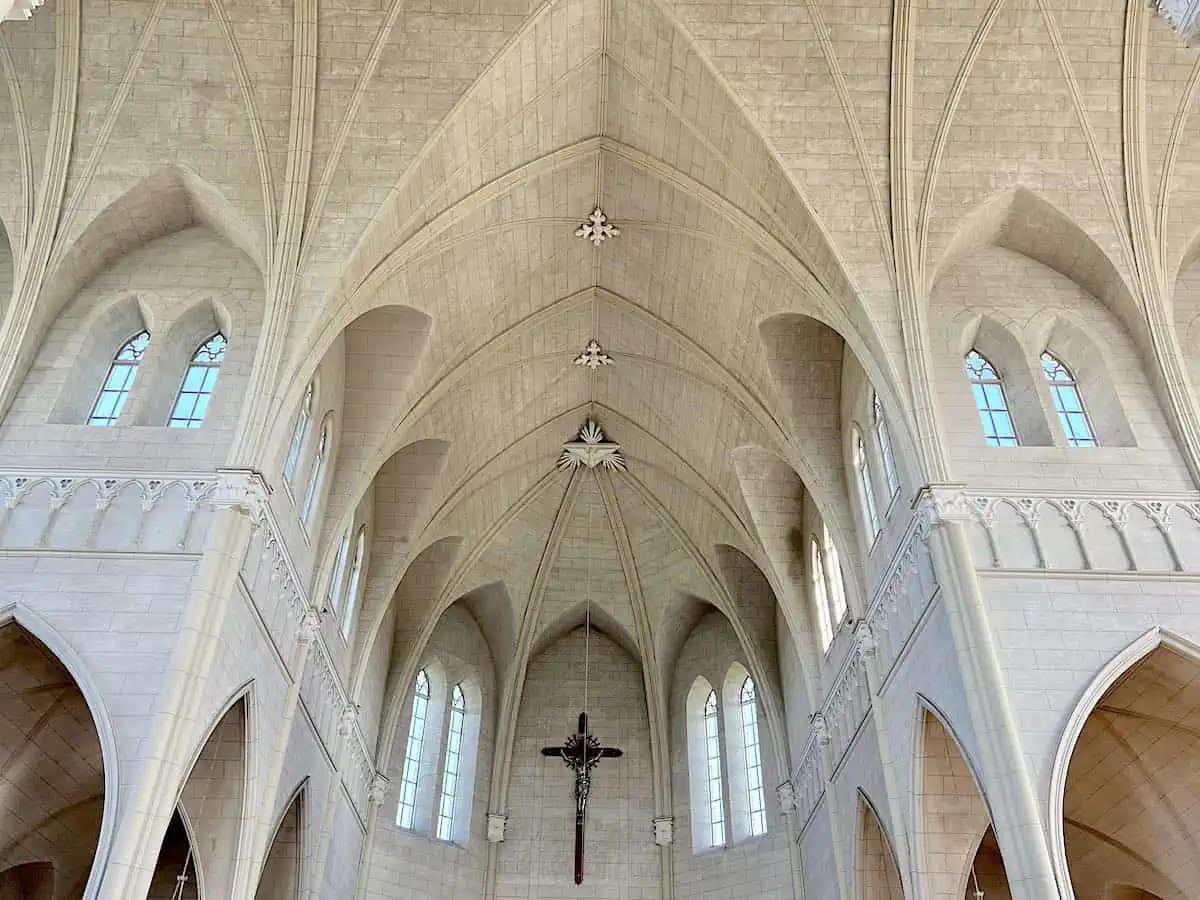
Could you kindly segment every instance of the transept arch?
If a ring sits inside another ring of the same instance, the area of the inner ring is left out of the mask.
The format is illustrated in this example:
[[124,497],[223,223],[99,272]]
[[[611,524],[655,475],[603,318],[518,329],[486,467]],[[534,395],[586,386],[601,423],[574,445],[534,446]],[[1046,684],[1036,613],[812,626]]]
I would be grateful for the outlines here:
[[1200,762],[1195,746],[1200,733],[1200,693],[1200,647],[1179,635],[1155,626],[1116,655],[1092,680],[1067,721],[1054,761],[1050,784],[1051,855],[1060,887],[1066,897],[1123,895],[1124,890],[1145,890],[1166,900],[1183,900],[1200,866],[1199,823],[1193,806],[1177,802],[1182,793],[1194,789]]
[[[7,761],[0,781],[30,801],[23,805],[23,817],[32,812],[36,820],[10,818],[0,836],[0,870],[29,863],[50,865],[53,888],[93,897],[99,891],[115,831],[119,790],[119,764],[115,732],[103,698],[83,661],[68,641],[35,613],[18,605],[0,609],[0,658],[5,661],[0,673],[9,683],[0,695],[0,713],[10,737],[2,753]],[[62,784],[54,769],[72,772],[75,791],[43,794],[41,786]],[[24,889],[28,883],[40,891],[48,873],[39,868],[26,870],[17,881]],[[63,759],[58,751],[70,746],[75,760]],[[29,900],[42,900],[36,893]]]

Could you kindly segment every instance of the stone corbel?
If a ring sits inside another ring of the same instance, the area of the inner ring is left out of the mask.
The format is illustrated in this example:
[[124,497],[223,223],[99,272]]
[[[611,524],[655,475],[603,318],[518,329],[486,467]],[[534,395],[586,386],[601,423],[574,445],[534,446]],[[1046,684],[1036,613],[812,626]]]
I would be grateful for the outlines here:
[[656,817],[653,821],[655,844],[661,847],[669,846],[673,843],[674,837],[674,818],[669,816]]
[[860,656],[864,656],[874,655],[878,645],[871,627],[867,620],[863,619],[858,621],[854,631],[854,638],[857,652]]
[[368,791],[367,798],[369,803],[376,806],[381,806],[385,800],[390,783],[389,779],[381,773],[375,772]]
[[210,501],[214,507],[232,509],[246,516],[252,521],[256,521],[265,508],[271,490],[260,473],[255,470],[247,468],[225,468],[217,470],[218,480]]
[[322,621],[322,615],[320,610],[316,608],[309,608],[304,614],[297,630],[296,641],[303,646],[310,647],[317,640],[321,631]]
[[921,512],[925,527],[930,528],[940,527],[952,523],[961,523],[969,521],[973,515],[970,501],[966,495],[964,484],[927,484],[918,492],[913,504]]
[[350,703],[343,707],[338,728],[338,733],[343,736],[348,736],[352,734],[357,723],[359,713],[359,709],[356,704]]
[[811,724],[812,732],[818,744],[822,746],[828,746],[831,742],[831,737],[826,719],[822,713],[818,712],[811,717]]
[[506,814],[492,813],[487,815],[487,841],[490,843],[499,843],[505,841],[505,835],[507,819]]
[[785,813],[796,811],[798,804],[794,784],[788,779],[779,784],[776,789],[778,801],[781,811]]

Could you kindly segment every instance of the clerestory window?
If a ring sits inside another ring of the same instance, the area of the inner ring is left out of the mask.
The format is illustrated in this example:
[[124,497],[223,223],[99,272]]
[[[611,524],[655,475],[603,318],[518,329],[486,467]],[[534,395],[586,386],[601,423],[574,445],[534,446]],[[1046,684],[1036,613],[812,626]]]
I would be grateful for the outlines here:
[[748,675],[742,683],[739,700],[742,728],[742,747],[746,771],[746,782],[748,797],[748,833],[753,836],[766,834],[766,813],[758,725],[757,697],[753,680]]
[[889,498],[893,499],[898,495],[901,486],[888,426],[881,402],[877,394],[873,394],[872,401],[872,422],[883,465],[885,478],[889,492]]
[[1019,442],[1013,423],[1000,374],[977,350],[972,349],[965,357],[964,370],[970,384],[986,441],[991,446],[1018,446]]
[[418,672],[415,683],[412,711],[403,767],[399,801],[397,813],[397,823],[401,828],[414,829],[416,814],[418,785],[430,696],[430,683],[426,672],[422,669]]
[[872,542],[878,537],[882,529],[864,441],[856,426],[853,430],[853,465],[857,479],[864,520],[869,530]]
[[1099,445],[1084,406],[1077,381],[1069,369],[1059,360],[1048,352],[1043,352],[1041,356],[1041,364],[1049,385],[1054,405],[1070,446],[1075,447],[1094,447]]
[[332,440],[332,420],[328,415],[323,426],[318,444],[316,456],[313,462],[300,514],[301,524],[308,526],[316,505],[318,494],[322,484]]
[[455,834],[455,814],[459,791],[459,784],[467,710],[466,699],[461,685],[455,685],[451,697],[449,724],[436,831],[439,840],[452,841]]
[[708,847],[722,847],[725,842],[725,827],[719,721],[720,717],[718,699],[715,690],[710,690],[703,707],[703,727],[706,768]]
[[195,428],[202,426],[218,378],[221,364],[224,359],[227,345],[226,338],[218,332],[202,344],[194,353],[179,391],[168,423],[169,427]]
[[149,346],[150,336],[148,331],[143,330],[125,343],[114,357],[88,419],[88,424],[105,427],[115,425],[119,418],[133,385],[139,367]]
[[847,605],[843,575],[838,551],[833,543],[827,527],[823,526],[820,540],[813,538],[810,542],[810,560],[811,580],[815,604],[817,608],[819,632],[823,651],[828,649],[837,630],[847,615]]
[[359,530],[356,538],[353,559],[347,584],[344,603],[344,607],[341,612],[341,635],[348,640],[355,618],[359,599],[360,587],[367,537],[367,532],[365,526]]
[[284,468],[284,479],[289,485],[294,481],[301,453],[304,445],[312,415],[315,391],[314,382],[308,383],[296,420]]

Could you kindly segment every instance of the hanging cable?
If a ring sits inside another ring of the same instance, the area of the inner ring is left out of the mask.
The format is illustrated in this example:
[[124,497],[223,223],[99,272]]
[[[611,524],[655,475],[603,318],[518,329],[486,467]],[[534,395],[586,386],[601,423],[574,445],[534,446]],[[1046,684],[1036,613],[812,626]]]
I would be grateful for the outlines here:
[[974,884],[974,900],[985,900],[984,896],[984,892],[980,889],[974,864],[973,862],[971,871]]
[[[587,552],[587,568],[585,586],[585,642],[584,665],[584,688],[583,713],[588,713],[590,670],[590,650],[592,555],[590,551],[590,545],[592,537],[594,506],[589,505],[587,534],[585,542],[585,552]],[[585,737],[589,730],[588,721],[585,717]]]

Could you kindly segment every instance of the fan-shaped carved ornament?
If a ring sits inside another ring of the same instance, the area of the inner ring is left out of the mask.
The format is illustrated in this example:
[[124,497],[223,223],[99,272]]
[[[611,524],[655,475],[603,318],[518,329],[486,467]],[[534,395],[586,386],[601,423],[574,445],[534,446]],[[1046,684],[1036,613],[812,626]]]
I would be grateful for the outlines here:
[[565,443],[557,465],[560,470],[573,470],[582,466],[593,469],[599,466],[614,471],[625,471],[626,465],[618,443],[608,440],[600,426],[594,420],[588,419],[581,428],[576,440]]

